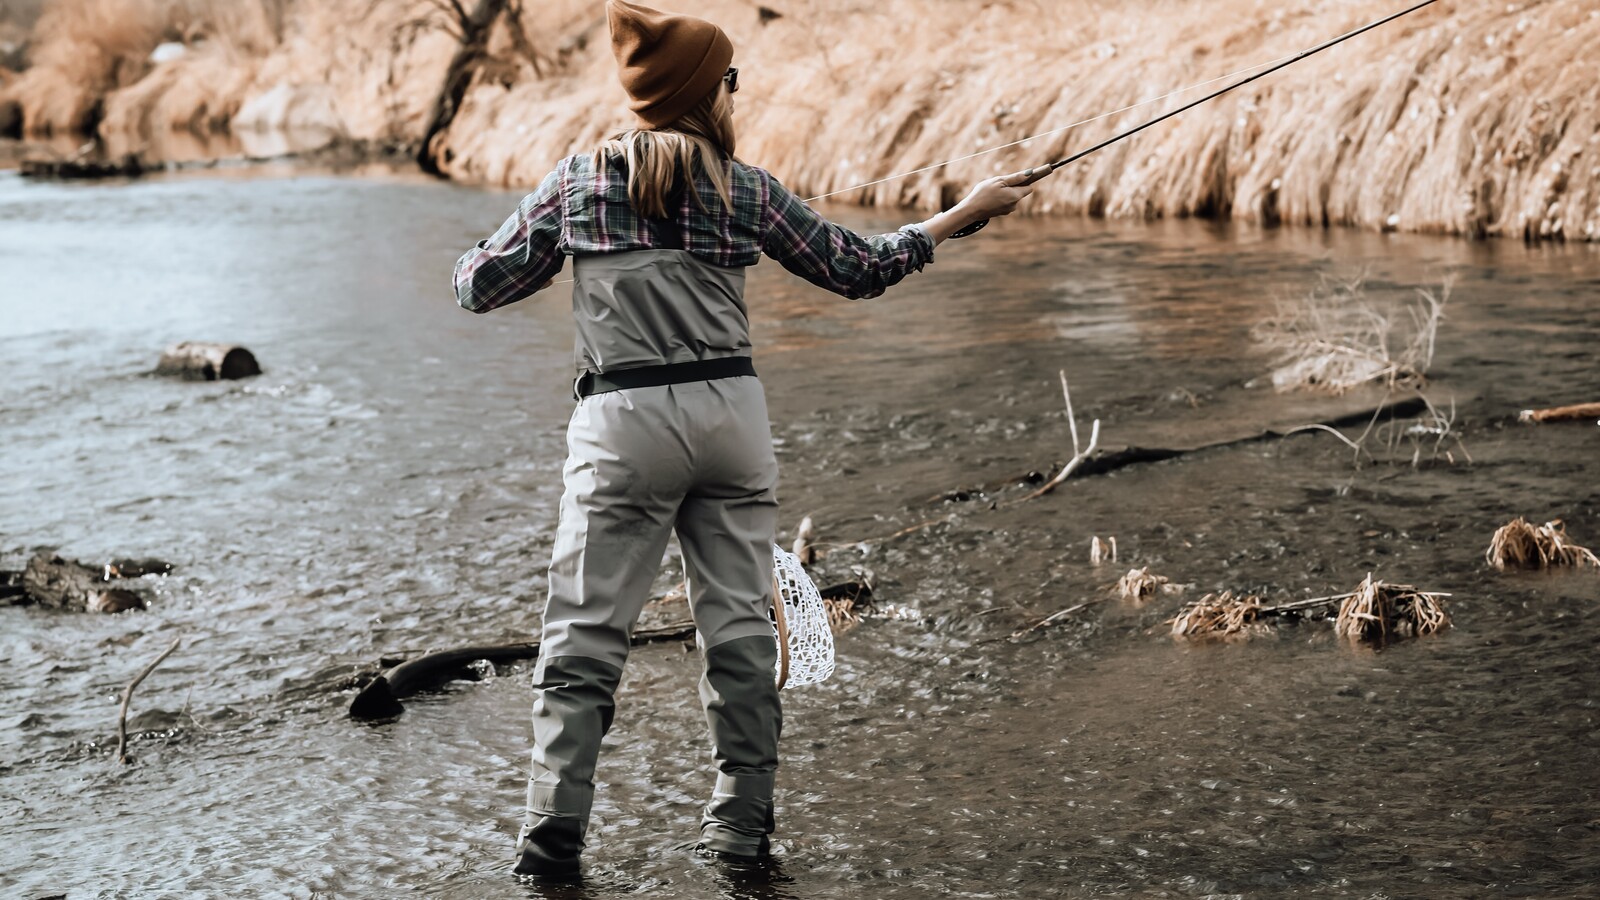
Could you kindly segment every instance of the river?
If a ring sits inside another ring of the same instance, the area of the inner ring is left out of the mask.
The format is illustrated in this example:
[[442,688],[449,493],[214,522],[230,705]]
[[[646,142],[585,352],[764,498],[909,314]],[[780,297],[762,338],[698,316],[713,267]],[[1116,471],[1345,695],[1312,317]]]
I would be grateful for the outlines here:
[[[911,612],[870,619],[839,638],[839,673],[826,684],[787,692],[776,877],[738,878],[685,852],[711,781],[694,655],[675,643],[635,649],[602,765],[587,882],[559,897],[1600,896],[1600,573],[1496,573],[1482,562],[1490,533],[1510,518],[1565,519],[1574,539],[1600,544],[1600,427],[1516,424],[1517,409],[1600,399],[1600,247],[1180,222],[1145,225],[1017,218],[940,249],[936,263],[881,300],[853,303],[821,294],[767,262],[751,273],[749,303],[783,477],[784,539],[807,513],[830,548],[819,581],[872,574],[880,604]],[[418,699],[397,719],[370,726],[346,718],[350,676],[383,658],[469,643],[527,639],[536,630],[560,481],[572,330],[562,288],[483,317],[456,308],[447,283],[454,258],[500,223],[518,197],[395,174],[265,166],[162,175],[129,183],[39,184],[0,174],[0,568],[18,568],[38,545],[87,561],[154,555],[175,563],[150,610],[111,617],[0,608],[0,892],[19,897],[164,895],[521,897],[539,893],[507,875],[525,775],[530,694],[527,666]],[[1015,506],[1016,487],[955,503],[938,497],[1059,464],[1072,454],[1056,372],[1067,369],[1081,423],[1099,417],[1107,445],[1167,446],[1327,418],[1379,398],[1274,394],[1249,328],[1328,274],[1362,271],[1380,299],[1454,280],[1427,396],[1455,414],[1447,459],[1369,438],[1370,461],[1323,432],[1232,446],[1070,481],[1052,495]],[[1327,623],[1287,625],[1249,642],[1174,642],[1165,623],[1184,600],[1227,587],[1292,598],[1348,591],[1367,574],[1449,593],[1452,629],[1378,650],[1335,640]],[[266,374],[237,383],[187,384],[147,376],[164,346],[184,339],[234,341],[254,349]],[[1140,606],[1103,602],[1014,641],[1006,636],[1052,612],[1100,596],[1132,564],[1185,586]],[[110,759],[120,688],[175,637],[184,642],[133,698],[134,766]],[[880,212],[834,210],[854,228],[888,230],[900,222]],[[1090,565],[1090,536],[1116,536],[1119,565]],[[950,521],[892,540],[898,530],[950,512]]]

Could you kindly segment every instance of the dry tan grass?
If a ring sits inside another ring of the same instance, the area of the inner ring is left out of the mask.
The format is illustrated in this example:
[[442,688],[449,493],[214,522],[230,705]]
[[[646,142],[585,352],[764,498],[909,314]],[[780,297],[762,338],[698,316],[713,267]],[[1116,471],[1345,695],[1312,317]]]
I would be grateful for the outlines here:
[[1172,621],[1172,635],[1183,637],[1223,637],[1246,636],[1259,622],[1259,614],[1263,607],[1260,597],[1253,595],[1236,595],[1231,591],[1225,590],[1219,593],[1209,593],[1183,607]]
[[[1592,141],[1600,82],[1583,60],[1600,44],[1600,14],[1589,0],[1551,0],[1536,4],[1440,4],[1310,59],[1063,170],[1043,183],[1026,209],[1125,217],[1222,215],[1246,221],[1342,224],[1440,232],[1600,238],[1600,142]],[[1298,51],[1398,8],[1391,0],[1353,0],[1335,5],[1298,0],[1267,7],[1250,0],[1175,0],[1155,8],[1143,3],[882,0],[871,5],[834,0],[795,0],[780,5],[785,17],[761,26],[753,6],[736,0],[660,1],[714,19],[732,33],[745,88],[738,97],[742,156],[773,171],[803,195],[818,194],[1025,137]],[[538,40],[554,48],[585,32],[593,38],[559,72],[505,89],[487,84],[474,90],[449,136],[457,177],[499,183],[532,184],[562,155],[582,149],[628,122],[602,30],[595,35],[593,6],[582,0],[553,0],[532,15]],[[841,201],[932,209],[983,176],[1064,156],[1198,95],[1192,93],[1006,151],[839,197]]]
[[1390,388],[1422,386],[1433,357],[1437,331],[1451,288],[1447,281],[1438,293],[1419,289],[1415,303],[1404,308],[1404,320],[1369,297],[1361,278],[1342,280],[1324,277],[1318,286],[1301,299],[1280,305],[1277,315],[1253,328],[1252,336],[1276,356],[1271,378],[1277,390],[1316,390],[1341,393],[1365,384],[1378,383]]
[[1370,575],[1351,593],[1287,602],[1270,606],[1264,605],[1260,597],[1252,595],[1236,595],[1230,591],[1207,595],[1183,607],[1172,621],[1172,635],[1183,637],[1247,637],[1266,629],[1265,619],[1302,615],[1313,609],[1339,604],[1335,622],[1335,634],[1361,640],[1382,641],[1392,637],[1432,634],[1450,623],[1442,601],[1447,594],[1420,591],[1409,585],[1396,585],[1374,580]]
[[[14,91],[22,102],[27,132],[37,135],[80,132],[93,127],[112,102],[107,99],[118,90],[138,86],[129,98],[139,113],[122,112],[114,127],[144,127],[152,111],[160,126],[208,130],[225,124],[237,107],[253,72],[250,61],[277,47],[283,26],[284,0],[57,0],[45,7],[35,29],[31,65]],[[197,49],[178,64],[154,66],[148,61],[152,50],[164,41],[180,41]],[[144,81],[153,71],[160,74],[154,81]]]
[[[1086,159],[1042,182],[1024,211],[1131,217],[1227,216],[1242,221],[1364,225],[1372,228],[1600,239],[1600,141],[1593,140],[1600,83],[1587,61],[1600,43],[1600,12],[1590,0],[1546,0],[1530,4],[1439,4],[1301,63]],[[1252,0],[1170,0],[1161,4],[1018,0],[787,0],[766,24],[747,0],[656,0],[719,22],[734,38],[744,87],[738,98],[741,156],[774,172],[803,196],[820,194],[1034,135],[1296,52],[1397,9],[1392,0],[1288,1],[1271,7]],[[429,8],[422,0],[56,0],[39,24],[35,64],[21,93],[33,130],[82,127],[100,97],[141,77],[152,41],[190,15],[246,55],[265,54],[252,78],[204,101],[206,109],[230,109],[280,84],[326,86],[352,138],[417,138],[452,48],[444,30],[406,27]],[[526,1],[520,40],[502,23],[491,49],[495,60],[471,90],[446,139],[448,174],[464,180],[529,186],[563,155],[587,149],[629,122],[599,6],[591,0]],[[838,197],[839,202],[935,209],[987,175],[1062,157],[1199,95],[1191,92],[1020,146]],[[274,47],[251,36],[261,5],[287,14]],[[190,116],[171,109],[153,121],[186,121]],[[202,66],[198,53],[170,65]],[[174,76],[171,91],[193,90]]]
[[1411,585],[1391,584],[1373,579],[1369,574],[1359,587],[1340,604],[1335,624],[1335,634],[1353,639],[1380,642],[1396,636],[1432,634],[1449,624],[1449,617],[1440,598],[1444,595],[1419,591]]
[[1147,566],[1130,570],[1117,581],[1115,588],[1117,595],[1124,601],[1140,604],[1161,593],[1168,593],[1178,590],[1177,586],[1171,584],[1169,578],[1152,573]]
[[1535,569],[1554,567],[1600,567],[1600,557],[1587,548],[1575,544],[1567,537],[1564,524],[1561,520],[1554,520],[1536,527],[1520,517],[1495,531],[1485,555],[1488,564],[1498,569],[1514,568]]

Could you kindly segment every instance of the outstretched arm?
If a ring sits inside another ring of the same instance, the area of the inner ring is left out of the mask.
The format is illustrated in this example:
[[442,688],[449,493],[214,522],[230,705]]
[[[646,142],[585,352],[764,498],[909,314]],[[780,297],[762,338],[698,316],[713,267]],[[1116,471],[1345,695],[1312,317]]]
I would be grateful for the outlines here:
[[1054,171],[1048,166],[1041,166],[1002,176],[996,176],[979,182],[968,195],[956,206],[925,221],[921,225],[931,236],[936,244],[941,243],[957,231],[976,222],[1008,215],[1014,211],[1020,202],[1032,193],[1032,185]]
[[563,264],[564,257],[559,247],[562,217],[558,172],[551,172],[536,189],[522,200],[517,209],[492,237],[480,242],[459,259],[454,269],[453,282],[459,306],[476,313],[484,313],[522,299],[547,286]]
[[897,232],[864,238],[818,214],[775,179],[767,176],[769,193],[762,249],[787,269],[818,286],[852,299],[875,297],[933,260],[933,248],[959,229],[978,220],[1007,215],[1031,192],[1031,185],[1049,171],[1045,167],[981,181],[968,196],[955,207],[918,224],[903,227]]

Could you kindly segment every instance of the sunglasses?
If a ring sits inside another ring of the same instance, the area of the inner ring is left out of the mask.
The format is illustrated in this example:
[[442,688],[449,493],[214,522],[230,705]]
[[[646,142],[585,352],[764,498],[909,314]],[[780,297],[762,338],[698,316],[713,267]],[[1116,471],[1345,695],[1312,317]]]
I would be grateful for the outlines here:
[[728,93],[732,94],[738,91],[738,67],[730,67],[722,78],[727,87]]

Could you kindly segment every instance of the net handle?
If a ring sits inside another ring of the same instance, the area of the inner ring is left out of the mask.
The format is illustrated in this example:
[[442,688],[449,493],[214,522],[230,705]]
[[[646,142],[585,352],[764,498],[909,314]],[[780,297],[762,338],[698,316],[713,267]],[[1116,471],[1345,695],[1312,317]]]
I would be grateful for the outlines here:
[[776,570],[774,570],[772,582],[772,606],[777,635],[780,665],[777,686],[779,690],[784,688],[789,677],[790,657],[788,642],[788,629],[781,592],[781,588]]

